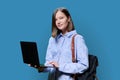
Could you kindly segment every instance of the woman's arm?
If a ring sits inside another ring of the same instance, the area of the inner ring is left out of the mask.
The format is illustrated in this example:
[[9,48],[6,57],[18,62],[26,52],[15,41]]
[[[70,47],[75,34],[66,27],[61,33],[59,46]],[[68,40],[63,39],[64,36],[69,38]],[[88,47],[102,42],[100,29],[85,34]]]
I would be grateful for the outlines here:
[[46,60],[45,65],[48,66],[53,66],[53,65],[49,63],[52,61],[53,57],[52,53],[53,51],[54,38],[52,36],[49,40],[47,49],[46,54],[46,59],[45,57]]

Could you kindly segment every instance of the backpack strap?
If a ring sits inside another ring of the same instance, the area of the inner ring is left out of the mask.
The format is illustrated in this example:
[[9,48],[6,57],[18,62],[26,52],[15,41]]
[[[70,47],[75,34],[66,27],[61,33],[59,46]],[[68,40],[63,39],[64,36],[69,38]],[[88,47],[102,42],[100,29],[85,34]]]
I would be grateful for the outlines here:
[[[75,46],[74,39],[77,34],[73,35],[71,43],[71,47],[72,55],[72,62],[75,63],[76,63],[75,54]],[[75,79],[73,80],[77,80],[77,75],[75,74],[71,76]]]
[[72,62],[75,63],[76,62],[75,55],[75,48],[74,39],[77,34],[73,35],[71,43],[71,47],[72,55]]

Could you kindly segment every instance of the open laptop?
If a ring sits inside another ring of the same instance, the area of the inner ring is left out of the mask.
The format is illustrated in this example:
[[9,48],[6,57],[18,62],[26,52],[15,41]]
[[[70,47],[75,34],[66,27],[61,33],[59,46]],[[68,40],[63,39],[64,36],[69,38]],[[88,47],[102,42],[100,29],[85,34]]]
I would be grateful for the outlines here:
[[49,67],[53,67],[51,66],[45,66],[42,64],[40,64],[38,53],[37,46],[36,42],[20,41],[21,48],[22,52],[23,62],[26,64],[31,64],[32,68],[33,67],[36,65],[38,67],[46,68]]

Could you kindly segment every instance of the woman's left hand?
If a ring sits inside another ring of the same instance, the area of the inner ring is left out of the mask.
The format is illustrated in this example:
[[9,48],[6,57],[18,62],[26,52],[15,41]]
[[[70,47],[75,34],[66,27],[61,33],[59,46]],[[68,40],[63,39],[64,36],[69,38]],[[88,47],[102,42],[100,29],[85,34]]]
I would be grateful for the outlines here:
[[59,66],[57,62],[53,61],[48,64],[52,64],[54,67],[58,68]]

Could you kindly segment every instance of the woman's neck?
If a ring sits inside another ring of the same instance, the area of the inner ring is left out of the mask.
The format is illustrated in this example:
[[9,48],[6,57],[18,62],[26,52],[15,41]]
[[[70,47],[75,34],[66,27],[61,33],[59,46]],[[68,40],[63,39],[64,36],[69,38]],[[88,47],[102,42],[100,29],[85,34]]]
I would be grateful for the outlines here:
[[63,31],[62,32],[63,35],[67,33],[69,31],[67,30]]

